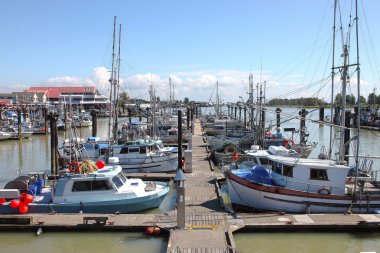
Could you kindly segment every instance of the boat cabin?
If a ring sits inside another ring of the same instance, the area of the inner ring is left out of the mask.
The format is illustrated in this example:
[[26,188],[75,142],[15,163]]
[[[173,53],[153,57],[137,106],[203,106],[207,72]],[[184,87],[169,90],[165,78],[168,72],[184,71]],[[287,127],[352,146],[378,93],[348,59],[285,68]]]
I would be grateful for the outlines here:
[[319,192],[324,191],[328,194],[345,194],[346,190],[345,183],[348,173],[351,168],[348,166],[336,164],[333,160],[322,160],[275,156],[270,156],[268,157],[272,164],[272,177],[275,184],[291,189],[309,192]]

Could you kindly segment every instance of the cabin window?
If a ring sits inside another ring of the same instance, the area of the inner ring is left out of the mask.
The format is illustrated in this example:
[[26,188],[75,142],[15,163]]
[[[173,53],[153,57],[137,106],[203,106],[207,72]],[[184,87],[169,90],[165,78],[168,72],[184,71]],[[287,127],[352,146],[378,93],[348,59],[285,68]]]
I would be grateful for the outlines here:
[[274,173],[282,174],[282,165],[281,163],[273,162],[272,165],[272,171],[276,172]]
[[95,181],[80,181],[74,182],[72,189],[73,192],[88,191],[110,190],[113,188],[109,185],[107,180],[97,180]]
[[269,165],[270,163],[269,159],[268,158],[262,157],[263,158],[259,158],[261,166],[262,165]]
[[140,147],[140,154],[145,154],[146,152],[146,147]]
[[285,165],[284,163],[283,167],[283,171],[282,175],[289,177],[293,177],[293,166]]
[[128,147],[124,147],[122,148],[121,149],[120,154],[128,154]]
[[100,150],[100,155],[106,155],[108,153],[108,149],[103,148],[101,149]]
[[328,180],[327,171],[328,170],[322,169],[312,169],[314,168],[310,169],[310,179],[315,180]]
[[113,177],[112,180],[116,187],[119,188],[124,185],[124,184],[126,181],[125,177],[119,174],[119,175]]
[[140,149],[137,147],[138,148],[135,147],[131,147],[133,148],[129,148],[129,153],[138,153]]

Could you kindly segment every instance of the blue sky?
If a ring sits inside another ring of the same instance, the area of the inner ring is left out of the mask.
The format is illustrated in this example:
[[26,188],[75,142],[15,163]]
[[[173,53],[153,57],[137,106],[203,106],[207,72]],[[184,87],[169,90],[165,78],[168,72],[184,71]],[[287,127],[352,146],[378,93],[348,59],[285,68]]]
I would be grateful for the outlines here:
[[[0,92],[20,91],[30,86],[49,85],[69,86],[86,85],[96,86],[101,92],[107,94],[109,86],[107,81],[111,64],[113,18],[117,15],[117,26],[122,23],[121,50],[121,91],[127,91],[132,97],[147,98],[149,85],[153,85],[161,100],[169,98],[169,76],[175,87],[175,98],[182,99],[188,97],[192,100],[213,100],[215,96],[215,86],[218,81],[222,99],[230,102],[239,100],[239,96],[247,98],[248,75],[252,71],[255,83],[267,81],[266,98],[285,97],[317,96],[327,100],[330,93],[328,85],[320,80],[328,76],[331,71],[331,37],[333,10],[333,0],[229,0],[193,0],[189,1],[167,0],[111,0],[68,0],[62,1],[40,0],[30,1],[26,0],[0,1]],[[359,0],[359,24],[363,33],[361,41],[361,62],[363,95],[367,96],[379,83],[379,66],[377,62],[380,54],[380,34],[376,27],[380,22],[380,0]],[[351,8],[351,1],[341,0],[341,11],[347,16]],[[342,18],[343,26],[347,27],[347,21]],[[351,87],[349,92],[356,93],[355,88]],[[312,88],[298,90],[308,85]]]

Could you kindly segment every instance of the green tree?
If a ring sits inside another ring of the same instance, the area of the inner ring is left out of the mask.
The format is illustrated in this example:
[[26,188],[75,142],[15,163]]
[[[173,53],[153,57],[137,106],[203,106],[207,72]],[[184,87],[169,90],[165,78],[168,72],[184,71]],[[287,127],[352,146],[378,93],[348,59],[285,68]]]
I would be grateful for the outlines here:
[[366,104],[366,98],[364,96],[360,96],[360,103],[362,104]]
[[185,105],[189,104],[189,98],[187,97],[184,98],[184,103]]
[[334,101],[334,104],[341,104],[342,102],[342,97],[340,93],[336,94]]

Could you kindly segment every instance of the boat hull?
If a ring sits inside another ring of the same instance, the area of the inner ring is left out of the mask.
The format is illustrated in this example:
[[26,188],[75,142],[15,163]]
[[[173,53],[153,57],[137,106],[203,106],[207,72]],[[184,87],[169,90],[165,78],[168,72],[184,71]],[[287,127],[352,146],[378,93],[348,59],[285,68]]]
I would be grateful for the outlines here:
[[150,158],[150,157],[140,159],[130,158],[132,159],[119,157],[119,164],[122,168],[124,172],[128,173],[138,173],[136,172],[145,173],[159,173],[163,172],[167,173],[176,171],[178,168],[178,158],[175,156],[170,157],[168,156],[158,156]]
[[242,179],[230,173],[227,176],[227,189],[232,205],[253,209],[257,211],[269,211],[295,213],[344,213],[348,212],[363,213],[370,213],[380,209],[380,196],[365,198],[355,198],[350,195],[344,195],[322,194],[307,192],[293,190],[282,187],[255,183]]
[[[103,201],[100,200],[87,202],[85,198],[81,202],[69,203],[71,202],[61,203],[42,203],[38,202],[38,194],[37,197],[37,202],[30,203],[28,206],[28,213],[102,213],[106,214],[117,213],[133,213],[145,210],[159,207],[169,191],[169,187],[167,185],[164,189],[156,193],[141,197],[137,197],[125,199],[122,198],[118,199],[115,198],[111,200]],[[19,214],[19,209],[11,208],[9,203],[4,203],[0,208],[0,214]]]

